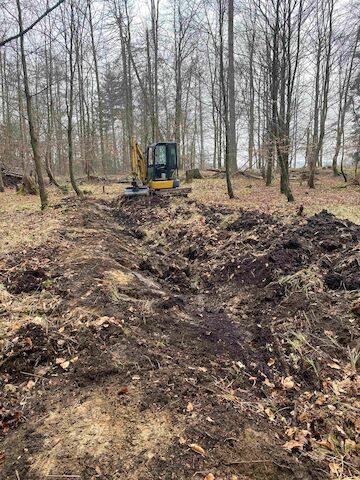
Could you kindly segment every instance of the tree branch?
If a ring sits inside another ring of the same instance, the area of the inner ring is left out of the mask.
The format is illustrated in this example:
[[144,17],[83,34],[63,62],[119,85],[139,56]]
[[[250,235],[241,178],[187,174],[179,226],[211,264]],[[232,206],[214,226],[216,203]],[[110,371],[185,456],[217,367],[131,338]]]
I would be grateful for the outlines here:
[[31,30],[32,29],[45,17],[51,12],[63,3],[66,0],[59,0],[56,4],[51,7],[50,7],[39,17],[28,27],[22,30],[17,34],[4,40],[0,42],[0,47],[1,47],[14,40],[21,37]]

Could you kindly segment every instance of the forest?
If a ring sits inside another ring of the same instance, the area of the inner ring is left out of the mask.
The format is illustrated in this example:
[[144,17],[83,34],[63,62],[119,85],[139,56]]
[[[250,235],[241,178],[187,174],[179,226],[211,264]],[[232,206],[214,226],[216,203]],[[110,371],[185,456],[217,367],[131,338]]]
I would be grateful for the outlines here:
[[85,480],[322,480],[326,479],[359,480],[360,471],[360,1],[353,0],[1,0],[0,15],[0,480],[80,479]]

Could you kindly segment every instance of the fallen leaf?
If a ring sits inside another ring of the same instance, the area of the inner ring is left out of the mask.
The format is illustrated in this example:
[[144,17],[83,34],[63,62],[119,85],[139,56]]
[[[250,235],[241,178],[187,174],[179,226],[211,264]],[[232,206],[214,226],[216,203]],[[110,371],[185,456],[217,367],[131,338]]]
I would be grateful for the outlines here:
[[334,450],[334,444],[328,439],[321,439],[323,440],[316,441],[316,444],[327,449],[331,451]]
[[65,362],[66,360],[65,358],[59,357],[61,358],[56,358],[55,362],[57,366],[58,365],[59,365]]
[[341,466],[339,464],[332,462],[334,463],[329,463],[329,468],[331,473],[336,475],[341,474],[341,470],[342,470]]
[[287,377],[283,378],[281,382],[282,386],[285,390],[290,390],[294,388],[295,387],[295,383],[290,375],[289,377]]
[[270,358],[267,363],[268,366],[270,367],[274,365],[275,364],[275,360],[272,358]]
[[71,359],[70,360],[71,363],[73,363],[77,362],[79,357],[77,356]]
[[267,416],[269,417],[270,421],[274,421],[275,420],[275,416],[271,409],[269,408],[267,408],[264,410]]
[[43,367],[39,367],[35,369],[35,371],[36,375],[41,376],[45,376],[51,369],[51,367],[49,366],[45,366]]
[[336,425],[336,430],[341,434],[345,436],[346,436],[346,434],[342,427],[338,425]]
[[204,480],[215,480],[215,476],[211,473],[207,474],[204,478]]
[[7,392],[11,393],[15,393],[17,389],[17,386],[16,386],[12,384],[5,384],[4,389]]
[[23,343],[25,347],[30,347],[28,348],[32,347],[33,343],[30,337],[25,337],[23,341]]
[[125,386],[121,387],[118,391],[118,395],[122,395],[130,393],[129,392],[129,391],[128,387]]
[[270,388],[275,388],[275,384],[271,382],[270,381],[267,377],[266,377],[263,382],[264,384]]
[[315,401],[315,405],[324,405],[326,403],[326,399],[324,395],[323,394],[319,394],[319,395]]
[[298,430],[297,427],[288,427],[290,428],[286,429],[285,433],[288,437],[292,437],[297,431]]
[[28,391],[31,391],[36,384],[36,382],[32,380],[29,380],[26,385],[25,389]]
[[69,367],[70,363],[70,361],[66,361],[60,364],[60,366],[61,368],[65,370]]
[[303,449],[304,442],[297,440],[289,440],[291,441],[287,441],[283,446],[283,448],[284,448],[291,451],[291,450],[296,449]]
[[200,445],[196,444],[193,443],[188,445],[192,450],[201,455],[205,456],[206,454],[206,452]]
[[359,433],[360,433],[360,419],[358,418],[356,418],[354,423],[355,429],[356,432]]
[[345,450],[355,450],[357,449],[357,445],[356,442],[350,439],[345,439]]
[[300,422],[307,422],[309,418],[309,416],[308,412],[303,412],[299,414],[298,417],[297,417]]
[[186,408],[187,412],[191,413],[194,409],[193,404],[190,402],[189,402]]
[[340,370],[341,368],[339,364],[335,362],[331,362],[327,364],[327,366],[333,369]]

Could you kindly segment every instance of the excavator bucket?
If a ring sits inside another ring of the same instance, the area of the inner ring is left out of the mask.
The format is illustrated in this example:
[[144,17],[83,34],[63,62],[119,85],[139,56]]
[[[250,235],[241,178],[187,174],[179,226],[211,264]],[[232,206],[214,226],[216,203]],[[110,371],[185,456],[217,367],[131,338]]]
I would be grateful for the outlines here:
[[135,186],[131,187],[127,187],[124,191],[123,194],[126,198],[127,197],[148,196],[150,192],[149,188],[146,186]]

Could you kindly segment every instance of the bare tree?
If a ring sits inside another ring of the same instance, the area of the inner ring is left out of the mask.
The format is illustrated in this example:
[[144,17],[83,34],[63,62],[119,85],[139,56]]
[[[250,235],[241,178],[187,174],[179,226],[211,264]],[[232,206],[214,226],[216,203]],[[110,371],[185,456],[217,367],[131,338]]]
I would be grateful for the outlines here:
[[[328,102],[330,83],[331,63],[332,57],[333,23],[334,0],[324,0],[326,4],[320,3],[321,10],[317,9],[317,33],[316,66],[315,89],[314,123],[313,130],[312,146],[310,158],[310,171],[308,183],[309,188],[315,188],[315,170],[319,162],[324,140],[326,120],[328,111]],[[323,77],[322,88],[320,91],[321,75],[322,65],[324,70]]]
[[349,92],[351,84],[355,57],[360,37],[360,27],[358,27],[355,38],[355,40],[347,60],[347,64],[345,66],[345,72],[343,72],[343,55],[341,49],[339,72],[339,89],[338,112],[336,134],[336,139],[335,150],[332,162],[333,173],[335,176],[339,175],[337,161],[341,146],[344,131],[346,112],[348,111],[349,103]]
[[[230,147],[230,140],[233,141],[232,133],[230,133],[229,104],[229,99],[227,87],[227,83],[225,78],[224,57],[224,34],[225,4],[224,0],[219,0],[219,40],[220,44],[219,48],[220,62],[220,71],[219,71],[222,89],[223,105],[223,119],[225,126],[225,163],[227,187],[229,198],[234,198],[234,196],[231,179],[231,162],[230,149],[234,147],[232,143]],[[231,38],[233,34],[233,1],[229,0],[228,21],[228,34]],[[232,39],[229,42],[231,48]],[[232,53],[228,55],[233,55],[233,50]]]
[[[31,145],[36,171],[42,210],[46,208],[48,204],[48,200],[42,172],[42,168],[39,147],[38,142],[38,138],[35,127],[35,122],[33,110],[33,98],[30,92],[27,66],[24,42],[24,35],[20,35],[20,44],[21,58],[23,73],[24,88],[25,92],[27,112]],[[20,0],[16,0],[18,15],[19,32],[23,32],[23,25],[22,12]]]
[[67,129],[68,151],[68,159],[70,179],[72,186],[77,195],[81,198],[83,197],[83,193],[77,184],[74,169],[74,153],[73,130],[74,100],[74,92],[75,76],[78,59],[75,50],[75,42],[79,41],[79,23],[76,17],[76,9],[74,0],[70,0],[69,8],[70,12],[69,13],[70,17],[69,22],[69,35],[66,34],[66,40],[68,57],[67,74],[68,76],[66,85],[67,85],[66,105],[67,115]]

